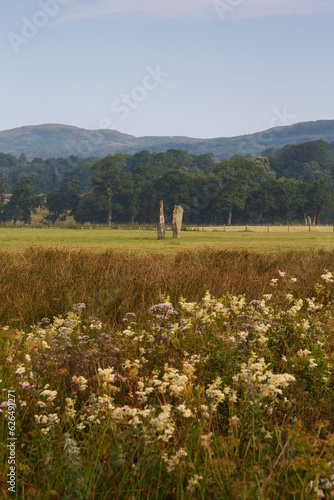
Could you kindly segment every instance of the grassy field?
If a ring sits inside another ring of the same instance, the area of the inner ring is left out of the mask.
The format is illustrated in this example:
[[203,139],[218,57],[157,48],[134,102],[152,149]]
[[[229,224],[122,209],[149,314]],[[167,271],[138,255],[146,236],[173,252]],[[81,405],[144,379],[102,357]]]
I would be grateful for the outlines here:
[[310,233],[305,226],[296,226],[292,227],[282,226],[269,227],[271,232],[267,232],[267,227],[249,227],[245,232],[245,226],[234,226],[223,231],[223,228],[203,228],[206,230],[183,231],[180,239],[173,239],[171,231],[167,231],[166,240],[158,241],[156,230],[93,228],[80,228],[76,229],[64,228],[24,228],[0,228],[0,250],[10,252],[23,250],[32,245],[42,245],[46,247],[63,247],[71,249],[82,249],[95,252],[116,251],[138,253],[176,254],[179,250],[197,250],[209,248],[218,250],[225,249],[245,249],[263,252],[272,252],[288,250],[322,249],[329,250],[334,249],[334,232],[331,226],[313,227]]

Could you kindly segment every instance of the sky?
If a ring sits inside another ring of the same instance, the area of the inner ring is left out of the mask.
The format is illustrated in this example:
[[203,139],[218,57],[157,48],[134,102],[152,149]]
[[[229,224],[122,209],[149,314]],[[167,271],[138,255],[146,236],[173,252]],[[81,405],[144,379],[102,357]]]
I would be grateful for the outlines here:
[[236,136],[305,121],[334,119],[333,83],[334,79],[334,0],[4,0],[0,0],[0,56],[1,64],[0,89],[0,130],[47,123],[57,123],[91,129],[108,128],[136,136],[184,136],[202,138]]

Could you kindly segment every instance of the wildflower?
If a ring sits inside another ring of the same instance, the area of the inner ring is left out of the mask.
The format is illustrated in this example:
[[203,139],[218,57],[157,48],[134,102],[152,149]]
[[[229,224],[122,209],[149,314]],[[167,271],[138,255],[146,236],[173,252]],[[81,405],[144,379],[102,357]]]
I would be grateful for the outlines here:
[[161,441],[167,442],[172,438],[175,428],[174,424],[171,420],[171,405],[167,404],[167,405],[162,406],[162,412],[155,418],[151,420],[151,424],[159,431],[163,432],[163,434],[159,436],[158,440],[163,440]]
[[72,308],[77,310],[81,310],[86,308],[86,304],[84,303],[76,303],[78,304],[74,304],[72,307]]
[[310,353],[311,355],[311,351],[307,350],[308,349],[302,350],[300,349],[297,353],[297,354],[300,358],[307,357]]
[[323,306],[322,304],[315,304],[315,300],[316,300],[313,296],[310,300],[309,298],[306,299],[308,303],[308,311],[313,311],[320,310],[324,307]]
[[169,383],[169,390],[171,394],[177,396],[184,392],[186,388],[188,380],[187,375],[180,375],[177,369],[171,368],[170,369],[166,363],[165,368],[165,372],[162,379]]
[[31,362],[31,358],[29,354],[26,354],[25,357],[26,360],[29,364]]
[[209,452],[211,450],[211,446],[213,433],[211,432],[208,434],[207,434],[200,436],[201,444],[202,447],[205,452]]
[[284,277],[286,273],[287,272],[283,272],[279,270],[278,272],[280,277]]
[[222,382],[221,378],[217,377],[215,381],[210,385],[206,391],[206,393],[209,397],[217,402],[221,402],[225,400],[225,395],[219,388]]
[[242,331],[237,334],[240,338],[242,340],[246,340],[249,334],[247,331]]
[[333,274],[329,271],[325,270],[326,274],[321,275],[321,277],[326,283],[330,283],[334,281],[333,278]]
[[317,366],[319,365],[316,363],[314,358],[310,358],[309,363],[309,367],[312,369],[316,367]]
[[209,416],[208,407],[207,405],[201,405],[201,407],[203,414],[204,418],[207,418],[208,419],[210,415]]
[[289,293],[290,294],[286,294],[286,298],[289,302],[290,301],[293,299],[293,295]]
[[237,402],[237,396],[236,391],[232,389],[229,395],[229,401],[235,403]]
[[180,298],[179,303],[180,307],[184,310],[189,313],[192,313],[195,309],[197,305],[196,302],[192,302],[188,303],[184,301],[186,300],[182,298]]
[[47,401],[52,401],[56,398],[57,394],[57,391],[47,390],[45,390],[41,392],[41,396],[47,396]]
[[230,425],[238,425],[238,424],[240,420],[237,416],[234,416],[230,418]]
[[94,319],[91,323],[90,325],[90,329],[92,329],[101,330],[103,325],[101,324],[103,323],[99,320]]
[[303,300],[301,299],[295,301],[294,306],[292,306],[290,310],[287,311],[287,315],[290,316],[294,317],[299,312],[303,305]]
[[49,433],[50,429],[50,427],[44,427],[46,428],[42,428],[41,431],[44,435],[45,434]]
[[166,312],[173,309],[172,305],[169,303],[163,303],[161,304],[153,305],[149,310],[149,312],[155,312],[157,313],[162,312]]
[[101,369],[99,366],[98,371],[98,376],[102,379],[104,383],[109,382],[114,382],[116,378],[116,374],[113,373],[115,368],[109,367],[105,369]]
[[80,391],[84,391],[87,387],[87,382],[89,381],[82,376],[77,377],[75,374],[72,378],[73,383],[78,385]]
[[187,488],[190,492],[192,492],[195,486],[198,485],[199,481],[204,477],[202,476],[200,476],[196,474],[191,478],[190,477],[189,482]]
[[263,295],[264,299],[268,301],[272,299],[272,294],[265,294]]
[[66,398],[65,401],[65,414],[70,418],[74,418],[76,414],[76,412],[74,408],[75,401],[74,401],[70,398]]
[[80,449],[77,442],[74,439],[70,438],[70,436],[69,432],[68,432],[64,434],[65,441],[64,446],[64,451],[67,458],[71,465],[76,465],[76,466],[80,465],[80,459],[79,457],[80,453]]
[[48,325],[50,324],[50,319],[48,318],[42,318],[38,323],[39,326]]
[[188,456],[187,455],[187,451],[186,453],[185,449],[181,448],[177,453],[169,458],[166,455],[163,457],[165,461],[168,465],[167,466],[167,470],[168,472],[172,472],[180,463],[182,461],[182,457]]
[[260,309],[264,308],[263,307],[262,301],[256,300],[251,300],[249,304],[254,307]]
[[308,320],[307,319],[303,319],[301,323],[302,328],[305,330],[306,330],[310,329],[310,325]]
[[194,416],[193,415],[190,409],[187,409],[185,405],[183,404],[179,405],[176,409],[180,411],[183,417],[188,418],[192,416]]
[[25,373],[25,369],[24,365],[20,365],[17,367],[17,371],[16,369],[15,374],[19,374],[20,375],[24,373]]
[[277,287],[278,278],[277,280],[277,278],[273,278],[272,280],[271,278],[270,286],[273,287]]
[[297,278],[293,277],[291,277],[290,280],[291,283],[293,283],[297,282]]

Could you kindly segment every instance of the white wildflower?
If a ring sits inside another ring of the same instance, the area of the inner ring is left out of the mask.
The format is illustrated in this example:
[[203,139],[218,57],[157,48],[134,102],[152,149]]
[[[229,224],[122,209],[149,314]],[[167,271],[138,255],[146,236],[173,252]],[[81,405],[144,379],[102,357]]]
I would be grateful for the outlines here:
[[177,453],[169,458],[165,455],[163,458],[167,464],[167,470],[168,472],[172,472],[177,466],[179,466],[182,460],[182,457],[186,457],[187,453],[184,448],[181,448]]
[[75,374],[72,378],[72,382],[77,385],[80,391],[84,391],[87,387],[87,382],[89,381],[82,376],[77,377]]
[[321,275],[321,277],[326,283],[330,283],[334,281],[333,278],[333,274],[329,271],[325,270],[326,274]]
[[45,390],[41,392],[41,396],[45,396],[47,397],[47,401],[53,401],[56,397],[58,392],[56,390],[54,391],[46,389],[47,390]]
[[204,477],[202,476],[200,476],[196,474],[191,478],[190,478],[188,483],[187,490],[189,490],[191,493],[197,484],[198,485],[200,480]]

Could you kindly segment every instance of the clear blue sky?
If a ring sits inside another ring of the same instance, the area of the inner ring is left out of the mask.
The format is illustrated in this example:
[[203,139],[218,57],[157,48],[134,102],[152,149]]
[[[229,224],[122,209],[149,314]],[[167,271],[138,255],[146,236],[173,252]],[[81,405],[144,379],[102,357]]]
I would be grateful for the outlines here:
[[334,29],[334,0],[30,0],[0,0],[1,65],[0,90],[0,130],[33,124],[59,123],[92,129],[109,128],[137,136],[152,135],[180,135],[204,138],[239,135],[263,130],[270,127],[318,119],[334,119]]

